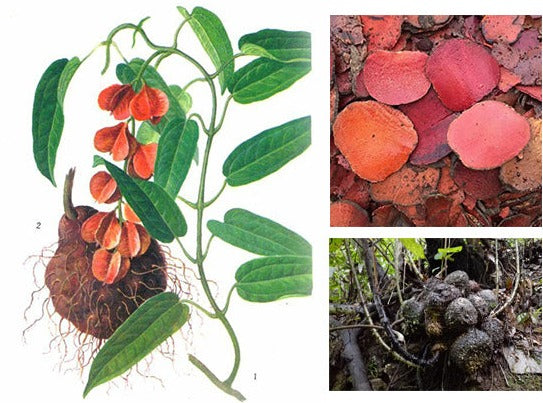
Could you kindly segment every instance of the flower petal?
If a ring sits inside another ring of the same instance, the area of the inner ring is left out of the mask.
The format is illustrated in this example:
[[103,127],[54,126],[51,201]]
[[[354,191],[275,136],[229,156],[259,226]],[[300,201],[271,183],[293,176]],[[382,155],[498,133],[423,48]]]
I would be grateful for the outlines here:
[[117,249],[122,256],[129,258],[136,257],[139,253],[141,248],[140,237],[137,229],[135,224],[129,221],[123,223],[121,234],[121,238]]
[[108,213],[101,222],[96,233],[96,238],[98,242],[103,248],[108,249],[112,249],[116,247],[119,243],[121,234],[121,227],[119,222],[115,214],[115,211],[111,211],[113,212]]
[[81,230],[81,236],[84,241],[88,243],[93,243],[97,242],[96,234],[101,222],[108,213],[102,212],[97,212],[86,220],[82,225]]
[[134,223],[141,223],[141,221],[139,218],[130,206],[126,203],[124,203],[123,206],[123,214],[126,221],[130,221]]
[[91,194],[95,199],[99,203],[111,203],[116,201],[120,199],[120,192],[115,181],[110,174],[104,171],[100,171],[93,175],[90,181],[90,190]]
[[150,120],[154,123],[158,123],[160,119],[167,111],[169,107],[169,102],[165,93],[161,90],[144,85],[140,92],[133,98],[130,104],[130,112],[135,119],[141,121]]
[[94,145],[97,150],[101,152],[110,152],[114,145],[121,130],[125,129],[126,123],[122,122],[114,126],[101,129],[96,132],[94,140]]
[[105,249],[101,248],[94,252],[92,263],[92,273],[96,279],[103,282],[106,278],[111,259],[112,254]]
[[99,95],[98,100],[99,107],[104,110],[111,111],[115,119],[119,120],[123,120],[128,118],[130,114],[129,109],[130,103],[135,94],[130,84],[121,85],[119,84],[115,84],[103,90]]
[[114,143],[111,150],[112,157],[114,161],[121,161],[127,158],[129,154],[130,148],[130,144],[128,138],[130,135],[128,131],[126,123],[124,123],[124,128],[120,130]]
[[145,254],[149,247],[151,242],[151,238],[149,234],[145,228],[141,225],[137,224],[135,225],[139,235],[140,245],[140,250],[138,254],[138,255],[142,255]]
[[148,143],[150,144],[142,145],[140,144],[134,155],[132,160],[133,170],[138,177],[142,179],[148,179],[152,176],[154,172],[154,168],[156,157],[157,149],[158,145],[155,143]]

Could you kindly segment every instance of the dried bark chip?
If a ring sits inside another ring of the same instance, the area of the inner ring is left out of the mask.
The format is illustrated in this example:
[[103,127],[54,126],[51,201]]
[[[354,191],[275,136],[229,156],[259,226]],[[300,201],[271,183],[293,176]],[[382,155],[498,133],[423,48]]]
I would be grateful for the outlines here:
[[332,87],[334,81],[335,69],[335,54],[331,46],[330,51],[330,86]]
[[411,103],[399,106],[399,108],[412,122],[417,132],[425,130],[433,126],[445,118],[453,113],[450,109],[446,108],[441,101],[434,90],[431,87],[428,92],[423,97],[416,101]]
[[483,34],[486,40],[491,43],[499,41],[508,43],[512,43],[517,40],[522,28],[525,18],[524,16],[506,15],[485,15],[481,22]]
[[450,124],[448,132],[448,142],[450,146],[458,155],[465,166],[474,169],[492,169],[498,167],[519,154],[529,141],[530,135],[530,127],[527,120],[516,112],[510,107],[500,102],[494,101],[485,101],[477,104],[465,111],[455,120]]
[[541,52],[542,50],[540,34],[537,29],[529,29],[522,32],[518,40],[513,44],[513,48],[519,53],[520,59],[513,71],[516,74],[522,77],[522,85],[541,85],[542,68],[541,65]]
[[336,158],[331,160],[330,169],[330,193],[332,196],[342,198],[353,185],[355,180],[356,176],[352,171],[347,169],[339,164],[338,163]]
[[330,226],[335,227],[359,227],[370,226],[371,224],[366,211],[354,203],[349,201],[338,201],[330,204]]
[[398,52],[380,51],[376,51],[367,57],[363,72],[363,79],[368,92],[372,97],[381,102],[390,105],[395,105],[406,104],[417,100],[421,98],[427,93],[430,86],[430,82],[427,78],[424,71],[428,57],[426,53],[420,52],[404,51]]
[[377,208],[372,212],[372,222],[373,226],[382,227],[409,227],[413,225],[405,215],[395,208],[392,204],[387,204],[389,205],[384,205]]
[[368,41],[368,51],[380,49],[388,50],[394,47],[401,34],[401,29],[403,20],[403,16],[397,15],[389,15],[387,16],[359,16],[360,20],[363,26],[363,31]]
[[465,37],[480,44],[485,44],[486,41],[481,31],[481,16],[470,16],[465,18],[463,26],[464,28],[464,33]]
[[438,161],[450,153],[451,149],[448,144],[447,139],[447,134],[449,126],[453,120],[455,120],[457,116],[455,114],[450,115],[431,127],[423,130],[418,130],[418,143],[409,160],[413,165],[427,165]]
[[494,89],[498,83],[500,73],[499,66],[495,59],[489,54],[485,48],[465,39],[451,39],[442,43],[437,47],[429,58],[426,67],[427,75],[439,97],[446,107],[454,111],[461,111],[470,107]]
[[425,226],[439,227],[454,226],[465,226],[466,222],[464,217],[462,207],[452,198],[441,195],[434,195],[427,198],[425,202],[426,212],[426,219]]
[[417,143],[417,134],[410,120],[400,111],[374,101],[353,102],[339,113],[333,125],[334,141],[339,149],[349,162],[352,169],[358,176],[371,182],[381,181],[400,169],[404,165]]
[[402,206],[396,206],[397,209],[403,214],[416,226],[426,226],[426,207],[422,204],[416,204],[418,205]]
[[531,136],[529,141],[522,153],[522,158],[517,157],[506,163],[500,168],[500,177],[503,183],[507,184],[519,191],[523,191],[534,190],[541,187],[542,181],[541,169],[542,157],[542,152],[541,119],[529,119],[531,131]]
[[338,91],[336,86],[333,86],[331,90],[330,91],[330,123],[331,125],[334,121],[337,114],[338,106],[338,100],[339,96]]
[[336,56],[335,65],[335,74],[340,73],[349,69],[351,65],[351,52],[353,48],[365,47],[365,38],[359,18],[357,16],[339,15],[332,15],[330,18],[330,42]]
[[501,193],[502,189],[502,185],[499,179],[499,169],[487,170],[477,170],[469,169],[459,162],[458,162],[454,168],[453,177],[456,184],[467,194],[478,200],[483,200],[495,197]]
[[378,202],[391,202],[398,206],[408,206],[420,204],[430,195],[435,191],[439,180],[440,170],[430,167],[423,169],[419,169],[412,167],[406,165],[399,171],[391,175],[384,181],[372,184],[370,190],[373,199]]
[[352,93],[352,88],[351,84],[350,73],[349,71],[345,71],[336,75],[336,84],[338,91],[340,95],[347,95]]
[[528,95],[531,97],[540,101],[542,101],[542,87],[540,86],[527,86],[517,85],[516,88],[517,89],[523,93]]
[[369,94],[365,85],[363,72],[360,72],[356,77],[354,81],[353,90],[354,94],[359,98],[365,98],[369,97]]
[[513,73],[507,69],[503,67],[500,68],[501,73],[500,76],[500,80],[498,84],[498,89],[504,93],[508,91],[513,87],[521,82],[521,77]]
[[419,30],[419,32],[431,31],[436,30],[441,28],[451,20],[451,16],[447,15],[405,15],[403,20]]

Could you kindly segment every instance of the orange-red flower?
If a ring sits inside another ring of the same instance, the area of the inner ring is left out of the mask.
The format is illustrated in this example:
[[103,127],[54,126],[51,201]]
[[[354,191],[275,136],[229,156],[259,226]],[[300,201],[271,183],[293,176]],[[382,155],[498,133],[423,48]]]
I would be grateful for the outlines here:
[[151,143],[143,145],[138,143],[134,154],[130,157],[128,165],[128,172],[131,176],[143,179],[149,179],[153,175],[156,158],[158,143]]
[[91,194],[95,199],[99,203],[112,203],[117,201],[122,197],[115,181],[108,172],[101,171],[92,176],[90,183],[90,190]]
[[120,241],[121,235],[121,226],[118,219],[115,214],[115,210],[109,213],[99,212],[90,217],[82,224],[81,231],[82,239],[88,243],[97,243],[102,247],[106,249],[112,249],[116,248]]
[[122,122],[114,126],[101,129],[97,131],[94,140],[94,145],[97,150],[103,152],[110,152],[114,161],[122,161],[131,155],[131,151],[134,150],[136,141],[129,131],[126,122]]
[[135,223],[140,223],[141,225],[141,221],[139,218],[133,210],[128,204],[124,203],[123,206],[123,215],[125,220],[128,221]]
[[126,276],[130,268],[130,260],[121,256],[121,255],[118,251],[110,252],[102,248],[95,251],[92,263],[92,273],[96,279],[107,284],[113,284]]
[[141,225],[133,223],[129,221],[124,221],[121,232],[121,238],[117,250],[123,257],[131,258],[142,255],[146,252],[150,245],[151,239],[149,234],[145,228]]
[[123,120],[128,118],[130,114],[129,107],[131,102],[135,95],[135,93],[131,85],[127,84],[123,85],[119,84],[114,84],[103,90],[98,97],[98,103],[100,108],[107,111],[111,111],[115,119],[119,120]]
[[130,103],[130,113],[135,119],[141,121],[150,120],[152,124],[157,124],[166,113],[169,107],[169,102],[165,93],[158,89],[149,87],[145,83],[140,91],[136,94]]

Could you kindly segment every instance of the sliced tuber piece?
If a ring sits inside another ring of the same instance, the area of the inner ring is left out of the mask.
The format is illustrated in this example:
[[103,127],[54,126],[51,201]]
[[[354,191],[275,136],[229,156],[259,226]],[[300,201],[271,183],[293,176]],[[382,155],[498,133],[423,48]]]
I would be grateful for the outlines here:
[[513,87],[521,82],[521,77],[513,73],[507,69],[503,67],[500,68],[501,73],[500,76],[500,80],[498,84],[498,88],[501,92],[505,93]]
[[542,87],[540,86],[527,86],[517,85],[516,88],[517,89],[523,93],[528,95],[533,98],[537,100],[542,101]]
[[447,142],[447,135],[448,129],[451,123],[457,116],[453,114],[445,118],[436,124],[426,129],[418,131],[419,140],[417,146],[411,155],[409,161],[415,165],[427,165],[438,161],[450,153],[451,149]]
[[385,180],[381,182],[372,184],[370,190],[373,200],[380,202],[391,202],[399,206],[409,206],[422,203],[424,199],[434,192],[438,183],[440,172],[438,169],[430,167],[423,169],[414,168],[406,165],[399,171],[391,175]]
[[374,101],[366,101],[364,102],[353,102],[338,114],[333,126],[334,140],[336,145],[349,162],[352,169],[358,176],[371,182],[382,181],[402,167],[417,144],[417,134],[410,120],[400,111]]
[[502,190],[502,185],[499,179],[499,169],[485,170],[477,170],[469,169],[459,162],[458,161],[454,168],[453,177],[456,184],[467,194],[478,200],[483,200],[498,196]]
[[421,98],[427,93],[430,86],[430,82],[427,78],[424,71],[428,57],[426,53],[413,51],[402,51],[398,52],[382,51],[375,51],[368,56],[363,71],[363,77],[364,83],[368,92],[372,97],[381,102],[390,105],[395,105],[406,104],[417,100]]
[[525,17],[524,16],[506,15],[485,15],[481,21],[482,31],[484,36],[487,41],[491,43],[496,42],[501,42],[512,43],[516,41],[522,29]]
[[500,70],[497,62],[484,47],[466,39],[451,39],[443,42],[437,47],[429,58],[426,67],[426,73],[434,88],[445,106],[454,111],[462,111],[470,107],[494,89],[499,82]]
[[367,212],[359,206],[352,202],[348,201],[338,201],[330,204],[330,227],[359,227],[370,226],[370,221]]
[[511,216],[504,219],[497,225],[500,227],[527,227],[531,226],[532,222],[532,217],[528,215],[524,214],[516,214],[518,215]]
[[465,111],[455,120],[450,124],[448,134],[448,142],[450,146],[458,155],[466,167],[474,169],[484,170],[496,168],[518,155],[528,142],[530,137],[530,126],[527,120],[516,112],[510,107],[498,101],[485,101],[477,104]]
[[388,205],[383,205],[375,209],[372,214],[372,220],[373,226],[382,227],[409,227],[414,226],[405,215],[399,211],[391,204],[386,204]]
[[399,15],[395,15],[377,16],[359,16],[360,20],[363,26],[363,32],[368,41],[368,51],[377,50],[379,49],[386,50],[392,49],[400,37],[402,24],[403,20],[403,16]]
[[522,153],[522,158],[517,157],[506,163],[500,168],[500,177],[502,182],[510,186],[519,191],[531,191],[541,187],[542,181],[541,167],[542,159],[542,150],[541,119],[530,118],[529,120],[531,131],[531,136],[529,141]]
[[412,122],[417,132],[425,130],[433,126],[445,118],[453,113],[451,110],[445,107],[434,90],[431,87],[430,90],[420,99],[414,102],[404,105],[400,105],[399,108]]

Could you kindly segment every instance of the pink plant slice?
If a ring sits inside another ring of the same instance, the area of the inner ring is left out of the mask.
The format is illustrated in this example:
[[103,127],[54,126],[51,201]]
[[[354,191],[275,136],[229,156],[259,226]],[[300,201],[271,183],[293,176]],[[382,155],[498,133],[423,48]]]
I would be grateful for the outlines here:
[[510,107],[498,101],[485,101],[477,104],[465,111],[455,120],[450,124],[447,137],[449,145],[458,155],[465,166],[473,169],[486,170],[496,168],[518,155],[528,142],[530,137],[530,127],[527,120],[516,112]]
[[429,58],[426,67],[426,73],[439,97],[446,107],[454,111],[463,111],[471,106],[488,94],[495,88],[499,81],[500,73],[499,65],[485,48],[467,39],[451,39],[443,42],[436,48]]
[[427,78],[424,72],[425,67],[428,57],[426,53],[421,52],[403,51],[399,52],[379,51],[375,51],[368,56],[363,71],[363,80],[366,88],[369,94],[378,101],[390,105],[395,105],[406,104],[417,100],[421,98],[427,93],[430,86],[430,82]]
[[352,202],[348,201],[338,201],[331,204],[330,209],[330,227],[363,227],[371,225],[367,212],[359,206]]

